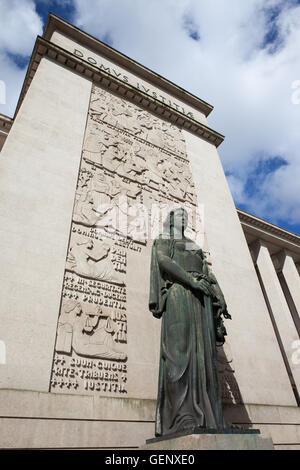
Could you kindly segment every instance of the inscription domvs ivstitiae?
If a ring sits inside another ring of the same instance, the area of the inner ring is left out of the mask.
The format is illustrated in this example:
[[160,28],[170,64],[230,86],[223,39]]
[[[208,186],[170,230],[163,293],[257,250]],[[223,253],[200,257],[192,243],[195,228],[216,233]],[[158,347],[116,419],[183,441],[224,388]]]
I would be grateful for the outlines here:
[[133,82],[130,78],[119,70],[119,68],[113,67],[106,64],[100,62],[99,59],[97,61],[95,58],[85,54],[80,50],[74,48],[74,55],[80,58],[84,58],[86,60],[91,64],[97,67],[101,70],[107,73],[124,82],[132,85],[139,90],[169,106],[177,111],[178,111],[193,119],[194,119],[194,115],[191,111],[187,111],[184,107],[172,100],[152,89],[148,86],[146,86],[138,81]]

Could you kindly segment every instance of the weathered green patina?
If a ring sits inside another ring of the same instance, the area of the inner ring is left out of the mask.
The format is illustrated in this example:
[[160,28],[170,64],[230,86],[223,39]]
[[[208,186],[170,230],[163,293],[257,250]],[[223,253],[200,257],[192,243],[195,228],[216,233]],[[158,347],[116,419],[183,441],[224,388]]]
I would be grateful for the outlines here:
[[164,233],[154,240],[152,251],[151,268],[151,278],[149,308],[155,317],[162,318],[159,381],[156,417],[156,437],[176,433],[197,427],[223,429],[225,425],[223,418],[220,387],[218,376],[216,342],[224,342],[226,333],[221,317],[230,318],[222,292],[214,276],[206,263],[203,251],[183,234],[187,225],[187,212],[183,209],[176,209],[170,213],[164,228]]

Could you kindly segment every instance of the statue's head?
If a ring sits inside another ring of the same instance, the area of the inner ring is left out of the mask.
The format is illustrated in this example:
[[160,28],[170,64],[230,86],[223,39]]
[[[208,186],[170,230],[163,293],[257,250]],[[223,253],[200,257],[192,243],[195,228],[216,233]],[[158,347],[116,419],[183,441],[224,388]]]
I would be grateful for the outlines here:
[[183,234],[188,224],[188,215],[187,211],[183,208],[176,208],[169,213],[166,220],[164,224],[164,230],[165,232],[170,234],[170,236],[174,236],[175,232],[178,236],[178,234]]

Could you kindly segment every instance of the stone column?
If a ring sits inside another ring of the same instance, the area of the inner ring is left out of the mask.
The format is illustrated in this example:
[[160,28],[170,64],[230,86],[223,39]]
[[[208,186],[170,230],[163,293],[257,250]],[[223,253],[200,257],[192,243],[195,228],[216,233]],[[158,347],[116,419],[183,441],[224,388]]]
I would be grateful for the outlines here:
[[288,372],[295,384],[299,395],[300,389],[300,366],[293,363],[292,356],[294,351],[293,344],[299,337],[283,292],[269,251],[267,246],[263,241],[259,240],[251,250],[261,278],[269,306],[270,314],[274,323],[274,328],[279,336],[279,341],[287,367],[291,370]]
[[[267,405],[276,405],[284,403],[288,406],[292,406],[296,404],[294,395],[278,343],[270,318],[268,310],[258,281],[249,250],[217,151],[215,146],[187,131],[183,130],[187,153],[190,163],[194,181],[198,204],[201,209],[201,220],[206,239],[206,244],[211,256],[212,268],[223,291],[233,321],[225,321],[234,364],[234,376],[244,403],[251,404],[263,403]],[[268,372],[276,369],[276,374]]]
[[279,262],[281,266],[281,270],[289,290],[291,296],[297,310],[298,318],[300,314],[300,277],[296,266],[292,256],[287,251],[283,250],[277,257]]

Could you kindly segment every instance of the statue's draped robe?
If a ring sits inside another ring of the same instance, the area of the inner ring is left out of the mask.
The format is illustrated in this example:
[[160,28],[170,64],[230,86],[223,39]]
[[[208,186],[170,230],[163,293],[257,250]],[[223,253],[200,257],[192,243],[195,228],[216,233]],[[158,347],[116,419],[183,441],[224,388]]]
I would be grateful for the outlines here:
[[[157,251],[163,245],[165,252],[167,245],[168,255],[171,259],[176,253],[176,240],[159,237],[154,242],[152,250],[150,296],[149,306],[154,316],[158,318],[162,317],[159,380],[156,419],[156,436],[171,434],[196,426],[208,428],[220,429],[224,427],[216,354],[216,341],[211,299],[200,292],[196,293],[180,284],[172,281],[169,276],[160,269],[157,258]],[[205,261],[202,269],[208,269]]]

